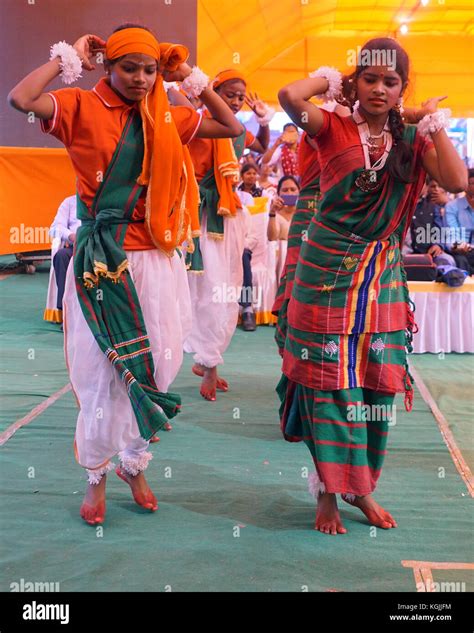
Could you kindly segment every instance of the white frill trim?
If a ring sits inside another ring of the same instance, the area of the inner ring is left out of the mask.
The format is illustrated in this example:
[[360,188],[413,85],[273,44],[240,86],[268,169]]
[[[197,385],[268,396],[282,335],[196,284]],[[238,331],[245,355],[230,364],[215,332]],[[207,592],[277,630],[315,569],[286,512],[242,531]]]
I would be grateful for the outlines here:
[[58,57],[61,59],[60,64],[61,71],[60,76],[64,84],[70,85],[82,76],[82,62],[77,52],[74,47],[64,41],[54,44],[50,49],[50,61]]
[[317,499],[319,495],[326,492],[325,484],[321,481],[317,472],[309,474],[308,481],[308,489],[311,495],[316,499]]
[[198,97],[209,84],[209,78],[198,66],[194,66],[189,76],[184,79],[181,86],[185,93],[189,96],[194,98]]
[[106,465],[98,469],[91,470],[86,468],[86,470],[88,477],[88,484],[95,485],[99,484],[103,476],[115,468],[115,464],[113,462],[109,461]]
[[324,78],[328,81],[329,85],[328,89],[323,93],[314,96],[321,99],[325,102],[331,101],[341,96],[342,84],[342,75],[335,67],[323,66],[312,72],[309,76],[313,78],[318,77]]
[[342,493],[341,496],[344,500],[351,503],[351,502],[355,501],[356,497],[357,496],[351,493]]
[[274,116],[275,114],[275,109],[265,104],[265,108],[266,110],[265,115],[261,116],[263,117],[256,116],[257,121],[260,126],[264,126],[268,125]]
[[177,82],[171,82],[163,81],[163,87],[166,92],[167,92],[171,89],[173,89],[179,91],[179,87]]
[[137,475],[148,467],[149,462],[153,457],[152,452],[143,452],[137,457],[125,456],[123,452],[118,454],[123,470],[133,476]]
[[423,117],[418,124],[418,130],[423,137],[434,133],[444,128],[449,127],[449,119],[451,116],[451,110],[448,108],[442,108],[432,114],[428,114]]

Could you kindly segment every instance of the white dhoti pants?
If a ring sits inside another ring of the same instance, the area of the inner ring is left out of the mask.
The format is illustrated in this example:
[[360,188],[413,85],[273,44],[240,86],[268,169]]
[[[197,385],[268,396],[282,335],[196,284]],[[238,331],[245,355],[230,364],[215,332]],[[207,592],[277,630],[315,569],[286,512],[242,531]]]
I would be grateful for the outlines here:
[[[123,467],[133,474],[145,469],[152,454],[146,452],[149,443],[141,437],[126,388],[117,371],[108,360],[97,344],[82,312],[76,293],[72,261],[69,267],[64,296],[65,334],[65,354],[72,387],[77,398],[80,409],[78,417],[75,438],[76,456],[80,465],[95,472],[89,475],[91,483],[98,483],[102,475],[110,469],[109,460],[118,453]],[[191,328],[190,300],[184,261],[177,253],[170,258],[157,250],[127,251],[130,273],[135,285],[151,347],[155,370],[155,379],[159,390],[166,392],[180,369],[183,357],[183,342]]]
[[223,355],[229,344],[237,324],[239,309],[238,305],[243,279],[242,256],[245,244],[246,222],[245,213],[249,212],[245,209],[237,211],[235,216],[224,217],[224,235],[222,240],[217,240],[207,235],[207,217],[203,215],[201,230],[200,245],[203,261],[204,272],[200,274],[189,272],[188,278],[191,297],[192,315],[192,331],[185,341],[184,348],[186,352],[194,352],[194,361],[210,368],[223,364]]

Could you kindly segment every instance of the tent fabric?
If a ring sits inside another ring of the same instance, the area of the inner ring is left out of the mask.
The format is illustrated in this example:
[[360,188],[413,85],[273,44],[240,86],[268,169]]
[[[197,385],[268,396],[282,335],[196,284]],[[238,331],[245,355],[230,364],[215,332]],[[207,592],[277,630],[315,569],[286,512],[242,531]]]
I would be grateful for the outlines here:
[[[451,2],[432,0],[424,7],[418,0],[361,0],[355,4],[352,0],[247,0],[236,4],[234,0],[198,0],[198,63],[211,75],[222,69],[236,67],[248,78],[250,90],[258,92],[259,97],[273,106],[278,105],[277,96],[279,88],[292,81],[305,77],[308,73],[322,65],[334,66],[344,72],[350,69],[351,52],[373,37],[387,36],[396,37],[409,54],[412,67],[406,101],[408,105],[418,105],[430,96],[449,95],[443,104],[452,109],[453,117],[474,117],[474,104],[471,87],[474,83],[474,24],[472,18],[472,0],[462,0]],[[408,32],[405,36],[399,32],[402,24],[408,25]]]

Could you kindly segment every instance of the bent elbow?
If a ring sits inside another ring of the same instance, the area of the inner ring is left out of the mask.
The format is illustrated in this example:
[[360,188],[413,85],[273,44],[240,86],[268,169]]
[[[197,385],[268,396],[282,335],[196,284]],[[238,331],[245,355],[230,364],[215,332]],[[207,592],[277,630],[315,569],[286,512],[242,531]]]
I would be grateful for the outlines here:
[[449,192],[455,194],[461,193],[467,190],[468,186],[468,182],[466,177],[462,175],[462,177],[450,179],[449,181],[444,183],[445,189]]
[[231,138],[237,138],[244,133],[245,129],[243,125],[239,122],[236,119],[236,124],[233,125],[231,129]]
[[19,95],[15,93],[15,90],[13,90],[8,93],[7,100],[8,104],[13,108],[22,112],[28,112],[27,102],[23,99]]
[[286,104],[288,104],[290,100],[291,97],[290,92],[287,86],[282,88],[281,88],[278,93],[278,98],[280,105],[284,108]]

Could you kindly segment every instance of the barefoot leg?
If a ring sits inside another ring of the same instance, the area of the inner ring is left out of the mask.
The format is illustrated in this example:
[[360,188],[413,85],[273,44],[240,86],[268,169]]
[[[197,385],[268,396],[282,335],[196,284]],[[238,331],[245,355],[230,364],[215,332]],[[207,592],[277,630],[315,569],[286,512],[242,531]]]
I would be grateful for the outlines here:
[[205,368],[200,390],[201,395],[207,400],[212,401],[216,401],[216,395],[217,373],[215,366],[214,368]]
[[80,510],[80,514],[84,521],[91,525],[98,525],[104,522],[106,508],[105,503],[106,475],[103,475],[99,483],[97,484],[88,484],[84,498]]
[[[216,389],[223,391],[228,391],[228,382],[217,374],[217,369],[216,372]],[[192,368],[193,373],[198,376],[203,377],[206,369],[207,368],[198,363],[195,363]]]
[[158,509],[158,504],[156,498],[148,485],[143,472],[139,472],[137,475],[133,476],[127,472],[119,465],[116,469],[116,474],[130,486],[135,502],[142,507],[153,512]]
[[326,534],[336,535],[337,534],[343,534],[347,532],[340,517],[337,504],[336,495],[331,493],[322,493],[318,495],[315,529]]
[[344,501],[360,509],[364,514],[372,525],[386,529],[397,527],[397,524],[392,515],[376,502],[370,494],[365,496],[341,495]]

